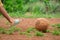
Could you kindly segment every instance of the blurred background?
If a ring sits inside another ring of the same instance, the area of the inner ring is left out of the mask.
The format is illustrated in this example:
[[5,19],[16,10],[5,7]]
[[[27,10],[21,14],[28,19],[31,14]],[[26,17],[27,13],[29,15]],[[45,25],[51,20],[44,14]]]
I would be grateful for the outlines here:
[[2,1],[4,5],[5,10],[6,9],[10,16],[15,17],[22,17],[35,18],[41,17],[52,18],[60,18],[60,0],[2,0]]

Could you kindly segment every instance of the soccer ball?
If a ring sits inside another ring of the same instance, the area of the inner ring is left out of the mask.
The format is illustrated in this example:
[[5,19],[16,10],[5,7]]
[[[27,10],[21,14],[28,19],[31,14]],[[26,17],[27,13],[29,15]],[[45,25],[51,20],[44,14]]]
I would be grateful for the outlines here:
[[47,32],[45,31],[48,29],[49,25],[49,21],[47,19],[43,18],[39,18],[36,20],[35,27],[36,29],[43,32]]

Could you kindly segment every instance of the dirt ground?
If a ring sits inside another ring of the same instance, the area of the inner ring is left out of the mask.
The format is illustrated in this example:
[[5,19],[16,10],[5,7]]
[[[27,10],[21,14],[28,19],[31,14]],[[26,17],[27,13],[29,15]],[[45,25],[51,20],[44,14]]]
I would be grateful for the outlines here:
[[[28,37],[24,35],[21,35],[17,33],[12,34],[14,35],[1,34],[0,35],[0,40],[60,40],[60,36],[56,36],[51,34],[52,33],[45,33],[45,36],[41,37],[34,36],[32,37]],[[21,31],[25,31],[28,27],[34,27],[34,26],[36,19],[34,18],[18,18],[23,20],[19,23],[21,24],[15,25],[18,27],[24,29]],[[9,25],[6,25],[6,21],[8,21],[4,18],[0,18],[0,27],[7,28],[9,28]],[[47,19],[49,20],[51,24],[60,23],[60,18],[50,18],[52,19]],[[54,29],[50,26],[49,29],[52,30]]]

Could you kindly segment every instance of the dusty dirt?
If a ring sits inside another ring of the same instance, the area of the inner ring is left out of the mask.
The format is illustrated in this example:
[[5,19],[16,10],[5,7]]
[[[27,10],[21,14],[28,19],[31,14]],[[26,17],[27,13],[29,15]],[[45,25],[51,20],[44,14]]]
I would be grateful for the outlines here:
[[[0,40],[60,40],[60,36],[55,36],[50,33],[45,33],[45,36],[41,37],[34,36],[32,37],[28,37],[24,35],[20,35],[17,33],[12,34],[14,35],[1,34],[0,35]],[[34,26],[36,19],[32,18],[20,18],[23,20],[19,23],[21,24],[15,25],[18,27],[24,29],[21,31],[25,31],[28,27],[34,27]],[[9,28],[9,25],[6,25],[6,21],[8,21],[4,18],[2,19],[1,17],[0,20],[0,27],[7,28]],[[60,23],[60,18],[50,18],[52,19],[47,19],[49,20],[51,24]],[[51,30],[55,29],[54,28],[53,29],[50,25],[49,29]]]

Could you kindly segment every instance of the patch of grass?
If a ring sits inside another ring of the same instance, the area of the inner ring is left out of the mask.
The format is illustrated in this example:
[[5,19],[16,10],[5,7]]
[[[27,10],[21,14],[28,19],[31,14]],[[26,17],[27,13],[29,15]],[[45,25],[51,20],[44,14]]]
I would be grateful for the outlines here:
[[41,32],[37,30],[33,27],[28,28],[25,32],[20,32],[21,35],[25,35],[29,36],[33,35],[31,33],[32,31],[35,36],[43,36],[45,35]]
[[[31,36],[29,37],[34,36],[43,36],[45,35],[41,32],[37,30],[33,27],[28,28],[25,32],[20,32],[20,35],[27,35],[28,37]],[[33,35],[31,33],[32,31]]]
[[29,37],[33,36],[29,33],[27,32],[20,32],[20,35],[25,35]]
[[60,28],[60,24],[56,24],[57,28]]
[[6,32],[6,34],[12,34],[16,31],[19,32],[20,30],[20,28],[15,28],[17,27],[13,28],[9,28]]
[[27,29],[26,32],[30,33],[30,32],[34,30],[34,27],[31,27]]
[[18,28],[17,28],[14,26],[11,27],[7,29],[3,28],[0,28],[0,33],[5,34],[13,34],[16,30],[18,32],[22,29]]
[[55,27],[60,28],[60,24],[53,24],[52,27]]
[[20,35],[25,35],[27,33],[25,32],[20,32]]
[[60,18],[60,13],[54,13],[56,14],[52,13],[48,13],[46,14],[40,13],[42,14],[38,13],[31,13],[31,16],[25,15],[25,12],[24,14],[22,13],[16,12],[18,13],[16,13],[12,12],[14,13],[10,13],[8,14],[12,17],[19,18],[17,17],[24,18]]
[[6,30],[5,29],[0,27],[0,33],[4,34]]
[[13,34],[14,31],[8,30],[4,33],[6,34],[10,34],[8,35]]
[[54,24],[52,24],[52,27],[56,27],[56,25]]
[[49,30],[45,31],[48,32],[52,32]]
[[13,26],[9,28],[6,32],[6,34],[13,34],[16,30],[17,32],[21,30],[20,28],[16,28],[16,26]]
[[38,31],[36,31],[35,34],[35,36],[44,36],[44,34],[42,32]]
[[31,37],[33,35],[29,32],[32,32],[34,29],[34,27],[30,27],[24,32],[20,32],[21,35],[25,35],[29,37]]
[[13,34],[16,30],[17,32],[21,30],[20,28],[16,28],[16,26],[14,26],[10,27],[7,31],[6,34]]
[[17,26],[13,26],[9,28],[9,30],[16,31],[20,31],[22,29],[20,28],[15,27]]
[[60,31],[56,30],[55,30],[51,33],[54,35],[60,35]]
[[35,33],[34,32],[36,31],[34,27],[30,27],[24,32],[20,32],[21,35],[28,35],[26,36],[31,37],[34,36],[30,33],[33,32],[34,35]]

